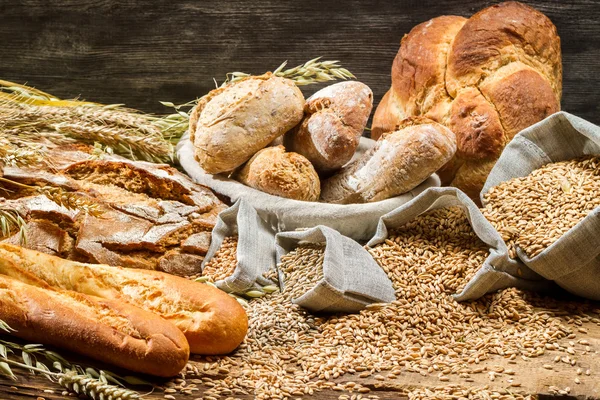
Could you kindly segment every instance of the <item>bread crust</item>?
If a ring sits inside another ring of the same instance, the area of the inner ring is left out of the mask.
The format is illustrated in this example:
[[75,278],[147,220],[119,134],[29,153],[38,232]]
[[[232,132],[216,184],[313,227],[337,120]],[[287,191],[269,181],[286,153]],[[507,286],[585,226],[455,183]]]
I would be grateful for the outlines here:
[[403,39],[392,69],[392,87],[376,111],[372,130],[375,138],[401,116],[425,116],[445,125],[455,133],[457,142],[456,157],[438,171],[443,184],[451,184],[469,193],[476,201],[491,168],[508,142],[521,130],[560,110],[560,101],[562,86],[562,71],[560,43],[556,28],[545,15],[526,5],[511,1],[485,8],[468,19],[450,16],[438,17],[417,26]]
[[307,99],[304,109],[305,115],[301,123],[285,135],[285,145],[288,150],[299,153],[307,158],[319,172],[326,173],[339,169],[351,159],[355,152],[371,112],[373,95],[371,89],[366,85],[357,81],[347,81],[328,86],[320,90]]
[[306,201],[318,201],[320,194],[320,181],[317,173],[310,162],[303,156],[294,152],[286,152],[284,147],[280,145],[265,148],[256,153],[234,177],[246,185],[269,194],[292,199]]
[[160,316],[180,329],[187,339],[191,352],[198,354],[226,354],[237,348],[246,335],[248,324],[246,313],[238,302],[227,294],[214,287],[156,271],[133,269],[80,263],[63,259],[16,246],[0,243],[0,273],[33,285],[46,285],[102,298],[125,302]]
[[243,164],[258,151],[299,123],[303,115],[304,98],[300,90],[293,81],[267,73],[266,75],[249,77],[213,91],[199,103],[193,113],[199,113],[195,130],[191,136],[195,149],[196,160],[206,172],[213,174],[231,171]]
[[359,159],[346,167],[323,183],[321,197],[323,201],[342,204],[372,202],[381,200],[402,194],[416,187],[434,172],[451,159],[457,149],[454,135],[450,130],[435,122],[422,117],[415,117],[404,120],[396,131],[383,134],[372,148]]
[[50,345],[65,349],[132,371],[164,377],[174,376],[184,368],[189,356],[189,346],[181,331],[172,324],[154,314],[116,300],[102,299],[69,291],[52,289],[40,281],[36,287],[0,274],[0,314],[5,322],[15,330],[12,334],[26,340]]
[[545,15],[531,7],[518,2],[510,1],[485,8],[472,16],[456,36],[448,57],[448,68],[446,76],[447,90],[451,96],[456,96],[456,92],[462,87],[478,85],[480,81],[509,63],[520,62],[530,66],[541,73],[551,85],[558,100],[561,96],[562,84],[562,66],[560,40],[555,26]]

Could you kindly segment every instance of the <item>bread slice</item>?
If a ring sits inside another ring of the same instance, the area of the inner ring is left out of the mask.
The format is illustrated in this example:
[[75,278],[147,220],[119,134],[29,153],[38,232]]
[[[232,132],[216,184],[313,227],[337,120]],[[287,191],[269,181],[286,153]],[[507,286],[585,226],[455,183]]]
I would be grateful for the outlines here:
[[171,323],[154,314],[120,301],[89,296],[70,291],[53,289],[39,282],[37,287],[0,274],[0,317],[14,330],[13,335],[26,340],[58,347],[110,364],[133,371],[164,377],[174,376],[184,368],[189,356],[189,346],[183,334]]
[[234,350],[243,340],[247,332],[248,322],[245,311],[236,300],[224,292],[208,285],[156,271],[133,269],[81,263],[63,259],[20,247],[7,244],[0,244],[0,273],[33,285],[42,286],[47,285],[116,301],[122,301],[159,315],[179,328],[187,338],[192,353],[203,354],[225,354]]

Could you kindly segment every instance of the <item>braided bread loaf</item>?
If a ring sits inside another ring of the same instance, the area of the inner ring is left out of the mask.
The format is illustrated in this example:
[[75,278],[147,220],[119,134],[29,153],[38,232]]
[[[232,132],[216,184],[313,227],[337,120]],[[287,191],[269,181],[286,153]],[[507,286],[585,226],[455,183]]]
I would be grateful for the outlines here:
[[468,19],[456,16],[442,16],[420,24],[401,40],[401,46],[392,66],[392,87],[383,98],[374,115],[371,137],[375,139],[385,132],[392,131],[406,117],[423,116],[444,124],[456,134],[457,150],[455,157],[438,172],[444,184],[458,187],[476,200],[488,174],[506,145],[519,131],[560,110],[562,75],[560,41],[555,27],[549,19],[537,10],[517,2],[505,2],[482,10]]

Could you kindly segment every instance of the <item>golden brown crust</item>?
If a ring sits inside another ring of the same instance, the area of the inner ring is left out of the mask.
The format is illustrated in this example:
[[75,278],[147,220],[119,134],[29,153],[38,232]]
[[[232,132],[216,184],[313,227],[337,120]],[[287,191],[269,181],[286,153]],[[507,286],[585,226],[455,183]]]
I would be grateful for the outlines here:
[[328,86],[317,92],[308,99],[304,108],[305,116],[299,125],[285,135],[285,146],[290,151],[296,152],[306,157],[313,165],[317,171],[326,173],[340,168],[350,160],[355,152],[371,111],[373,95],[371,89],[363,83],[355,81],[347,81]]
[[[448,97],[445,86],[445,79],[447,55],[454,37],[461,29],[467,20],[458,16],[441,16],[422,23],[416,26],[402,39],[400,49],[394,60],[392,68],[392,87],[406,115],[424,115],[441,102]],[[437,113],[431,113],[430,117],[438,122],[442,122],[443,115],[434,115]]]
[[250,77],[211,92],[202,106],[198,105],[199,116],[195,132],[192,138],[195,149],[196,160],[205,171],[213,174],[230,171],[238,167],[252,157],[255,153],[292,128],[302,119],[303,114],[304,98],[300,90],[293,81],[275,76],[269,73],[259,77]]
[[446,77],[447,90],[453,97],[461,87],[477,85],[481,80],[507,64],[518,61],[528,65],[540,72],[552,86],[557,98],[561,97],[562,71],[560,40],[556,28],[546,16],[533,8],[522,3],[509,1],[486,8],[472,16],[456,36],[448,60],[448,69]]
[[493,78],[485,80],[480,86],[483,94],[487,97],[497,110],[504,129],[505,145],[519,132],[524,129],[560,110],[560,105],[551,87],[543,76],[536,71],[525,66],[518,67],[515,62],[512,68],[505,68],[498,71]]
[[40,287],[32,286],[0,274],[0,314],[3,320],[16,330],[13,334],[23,339],[59,347],[132,371],[166,377],[177,375],[185,366],[189,356],[189,346],[184,336],[175,326],[156,315],[125,303],[114,300],[102,299],[62,290],[55,290],[40,283]]
[[324,181],[322,188],[322,201],[342,204],[372,202],[382,200],[408,192],[420,184],[452,158],[456,150],[455,138],[453,133],[442,125],[422,117],[415,117],[401,122],[397,131],[385,133],[379,138],[374,147],[364,154],[361,158],[342,169],[339,173]]
[[392,69],[392,87],[376,111],[373,125],[375,137],[397,120],[399,115],[423,115],[446,125],[456,134],[457,150],[455,158],[438,171],[444,185],[450,183],[469,193],[476,199],[492,166],[508,142],[521,130],[541,120],[560,109],[562,74],[560,43],[555,27],[547,17],[533,8],[517,2],[507,2],[485,8],[468,19],[448,16],[436,18],[417,26],[403,39]]
[[213,287],[157,271],[142,270],[78,263],[12,245],[0,244],[0,272],[33,285],[43,283],[54,287],[78,292],[107,299],[122,301],[159,315],[179,328],[187,339],[192,353],[203,354],[225,354],[234,350],[242,341],[247,331],[248,323],[246,313],[236,300],[227,294]]
[[234,177],[246,185],[270,194],[291,199],[307,201],[318,201],[320,193],[320,181],[317,173],[310,162],[302,155],[292,152],[286,152],[284,146],[272,146],[259,151],[248,162]]
[[394,131],[399,123],[407,117],[397,101],[394,100],[395,93],[391,88],[383,97],[375,111],[373,118],[370,135],[371,139],[376,140],[384,133]]
[[505,144],[505,134],[498,114],[495,108],[481,93],[478,89],[472,87],[461,90],[452,104],[450,116],[447,122],[447,127],[455,133],[457,142],[457,157],[479,159],[499,156]]

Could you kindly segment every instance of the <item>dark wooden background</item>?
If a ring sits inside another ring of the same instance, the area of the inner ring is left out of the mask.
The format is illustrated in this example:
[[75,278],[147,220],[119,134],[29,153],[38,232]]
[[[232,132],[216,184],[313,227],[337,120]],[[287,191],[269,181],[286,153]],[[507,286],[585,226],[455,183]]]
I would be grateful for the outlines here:
[[[0,78],[29,84],[63,97],[80,97],[106,103],[121,103],[150,112],[166,112],[157,101],[166,100],[181,103],[202,95],[214,86],[213,77],[221,82],[226,72],[238,70],[257,74],[276,68],[284,59],[295,65],[317,56],[339,60],[374,90],[377,102],[390,85],[390,68],[402,36],[418,23],[443,14],[470,15],[493,1],[433,0],[340,1],[314,0],[253,0],[249,1],[189,0],[128,1],[106,0],[34,0],[12,1],[0,0]],[[527,2],[547,14],[557,26],[562,42],[564,69],[563,109],[600,124],[600,2],[592,0],[537,0]],[[309,94],[316,88],[310,87],[304,91]]]

